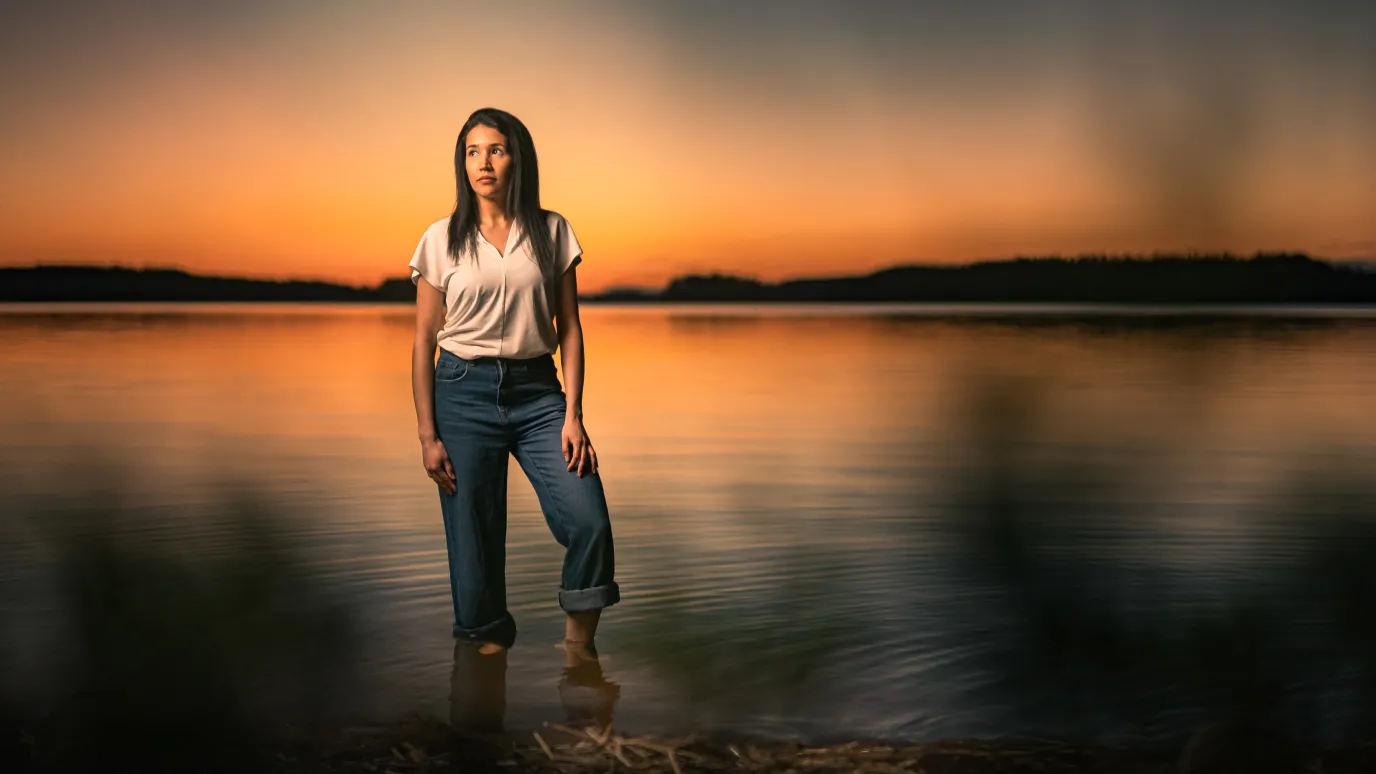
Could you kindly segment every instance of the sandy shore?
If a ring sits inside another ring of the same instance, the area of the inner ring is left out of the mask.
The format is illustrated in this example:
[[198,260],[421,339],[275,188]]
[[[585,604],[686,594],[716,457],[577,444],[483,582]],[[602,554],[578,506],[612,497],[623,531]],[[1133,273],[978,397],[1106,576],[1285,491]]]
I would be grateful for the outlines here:
[[303,744],[276,756],[284,772],[391,772],[466,771],[535,772],[632,771],[668,774],[729,771],[792,774],[828,774],[832,772],[872,772],[890,774],[1083,773],[1092,774],[1160,774],[1190,772],[1343,774],[1376,771],[1376,744],[1335,751],[1296,751],[1275,749],[1262,740],[1241,741],[1215,728],[1200,734],[1180,752],[1164,756],[1042,742],[947,740],[918,745],[858,741],[819,747],[774,742],[693,738],[669,739],[625,737],[614,729],[576,729],[551,722],[535,733],[479,736],[455,734],[446,724],[416,718],[388,728],[353,729],[329,745]]

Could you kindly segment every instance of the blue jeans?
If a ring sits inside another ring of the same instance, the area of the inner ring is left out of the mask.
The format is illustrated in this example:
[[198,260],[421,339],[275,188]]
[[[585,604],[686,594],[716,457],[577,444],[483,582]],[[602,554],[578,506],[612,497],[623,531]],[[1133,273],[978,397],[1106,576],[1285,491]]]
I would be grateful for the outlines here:
[[613,541],[604,491],[599,473],[570,471],[563,455],[561,433],[566,414],[566,398],[551,354],[527,359],[483,357],[466,360],[442,349],[433,378],[437,433],[451,460],[457,490],[452,496],[440,491],[454,611],[453,636],[512,645],[516,636],[516,623],[507,608],[505,585],[508,458],[513,453],[534,488],[548,526],[565,553],[558,602],[568,612],[600,610],[619,601],[619,589],[614,579]]

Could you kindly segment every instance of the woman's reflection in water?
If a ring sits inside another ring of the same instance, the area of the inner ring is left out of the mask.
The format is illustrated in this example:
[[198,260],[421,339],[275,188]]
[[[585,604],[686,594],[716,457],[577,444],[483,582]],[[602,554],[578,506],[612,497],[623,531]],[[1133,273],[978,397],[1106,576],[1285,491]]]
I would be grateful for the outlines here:
[[[503,733],[506,703],[506,676],[509,651],[484,654],[473,643],[460,639],[455,644],[450,697],[450,724],[456,731],[474,733]],[[566,723],[576,728],[591,726],[605,728],[612,723],[615,702],[619,696],[619,685],[606,679],[594,648],[573,645],[563,648],[564,665],[558,689]]]
[[479,733],[502,733],[505,711],[505,689],[508,653],[505,649],[489,654],[480,653],[478,644],[459,638],[455,643],[450,698],[451,705],[450,724],[457,731]]
[[559,694],[568,725],[574,728],[594,726],[601,730],[612,723],[615,702],[619,696],[619,686],[605,678],[600,660],[594,647],[566,641],[562,646],[565,662],[559,686]]

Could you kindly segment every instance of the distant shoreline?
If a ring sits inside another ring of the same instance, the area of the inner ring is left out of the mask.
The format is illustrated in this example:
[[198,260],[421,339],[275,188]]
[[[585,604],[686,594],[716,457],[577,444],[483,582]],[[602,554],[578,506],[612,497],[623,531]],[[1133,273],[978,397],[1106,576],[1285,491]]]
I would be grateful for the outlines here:
[[[692,275],[676,278],[661,290],[620,288],[579,297],[589,304],[624,305],[664,303],[714,304],[1033,303],[1078,304],[1376,304],[1376,273],[1371,262],[1329,262],[1294,253],[1258,254],[1248,259],[1227,255],[1129,257],[1019,258],[953,266],[907,264],[863,275],[790,280],[774,283],[724,274]],[[408,277],[391,279],[369,288],[318,281],[279,281],[192,274],[181,270],[86,266],[38,266],[23,268],[0,268],[0,303],[135,302],[284,302],[413,303],[415,290]]]

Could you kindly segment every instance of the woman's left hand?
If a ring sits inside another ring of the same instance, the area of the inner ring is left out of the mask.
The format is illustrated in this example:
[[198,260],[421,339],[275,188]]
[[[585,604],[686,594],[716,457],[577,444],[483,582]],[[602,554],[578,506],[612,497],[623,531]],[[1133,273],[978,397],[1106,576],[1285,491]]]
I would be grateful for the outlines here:
[[562,446],[565,459],[569,464],[568,470],[573,471],[577,468],[577,472],[580,477],[586,472],[597,472],[597,457],[580,419],[573,417],[568,417],[565,422],[562,431]]

